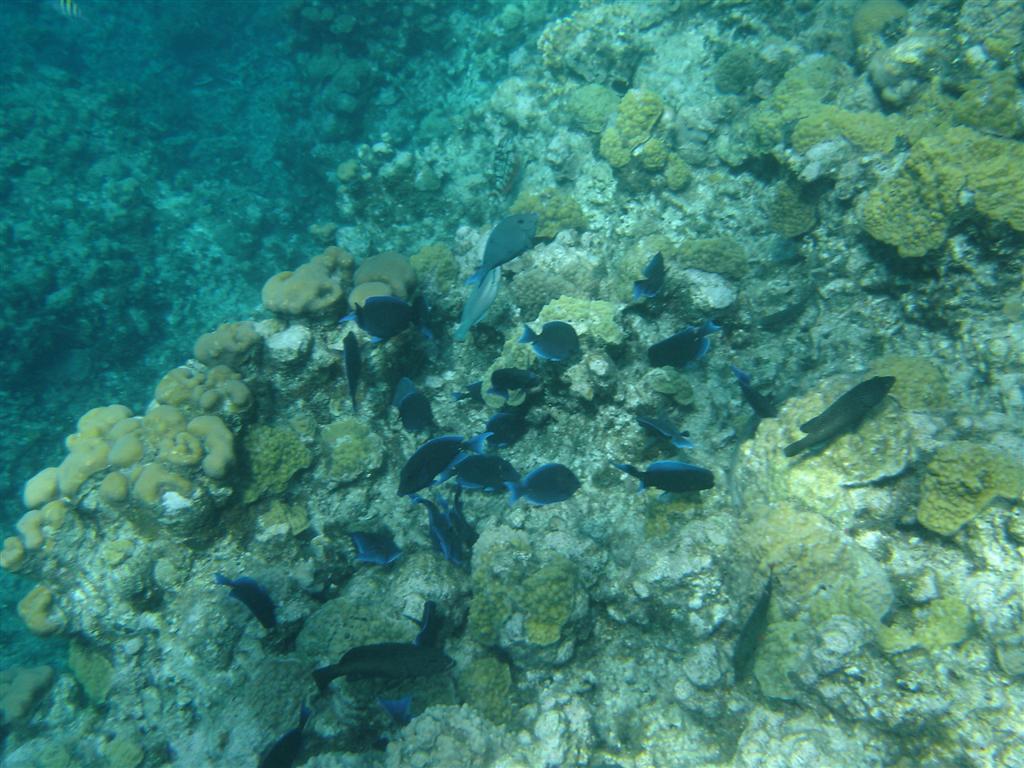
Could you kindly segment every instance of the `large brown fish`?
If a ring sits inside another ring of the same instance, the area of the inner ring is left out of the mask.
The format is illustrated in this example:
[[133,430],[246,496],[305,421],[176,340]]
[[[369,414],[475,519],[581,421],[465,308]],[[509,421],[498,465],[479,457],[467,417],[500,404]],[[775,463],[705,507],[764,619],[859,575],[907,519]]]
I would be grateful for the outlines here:
[[843,434],[854,431],[865,417],[887,394],[895,382],[895,376],[881,376],[872,378],[858,384],[842,395],[821,414],[801,425],[800,429],[807,434],[799,440],[787,446],[784,450],[786,456],[793,456],[804,450],[827,442]]
[[452,667],[455,662],[438,648],[406,643],[390,642],[358,646],[347,651],[337,663],[316,669],[312,673],[319,690],[324,691],[335,678],[344,676],[351,680],[377,678],[394,680],[443,673]]

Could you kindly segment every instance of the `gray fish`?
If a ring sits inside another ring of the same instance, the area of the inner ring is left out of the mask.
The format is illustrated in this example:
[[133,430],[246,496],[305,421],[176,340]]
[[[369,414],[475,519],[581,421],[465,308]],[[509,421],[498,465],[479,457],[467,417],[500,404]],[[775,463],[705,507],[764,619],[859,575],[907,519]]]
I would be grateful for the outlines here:
[[895,376],[882,376],[872,378],[858,384],[842,395],[818,416],[806,422],[799,427],[807,435],[784,448],[784,455],[791,457],[806,449],[826,443],[839,436],[856,430],[860,423],[873,408],[883,400],[895,382]]
[[467,280],[467,284],[479,283],[486,273],[516,258],[529,249],[532,245],[539,217],[537,213],[517,213],[502,219],[490,233],[485,247],[483,261],[477,271]]
[[679,493],[706,490],[714,487],[714,475],[710,470],[691,464],[674,460],[664,460],[649,464],[646,470],[641,470],[629,464],[621,463],[612,463],[616,468],[640,480],[640,491],[652,487],[671,493]]
[[436,647],[411,643],[386,642],[355,647],[346,652],[337,663],[316,669],[312,674],[319,689],[322,693],[335,678],[342,676],[355,680],[373,678],[395,680],[439,674],[449,670],[454,664],[453,660]]
[[769,579],[751,613],[740,632],[733,650],[733,663],[735,679],[738,684],[746,679],[752,671],[757,648],[764,635],[768,622],[768,611],[770,604],[773,580],[770,574]]
[[500,268],[494,268],[485,273],[471,292],[464,305],[459,324],[453,334],[453,338],[456,342],[465,340],[471,327],[483,319],[496,297],[501,281],[501,272]]

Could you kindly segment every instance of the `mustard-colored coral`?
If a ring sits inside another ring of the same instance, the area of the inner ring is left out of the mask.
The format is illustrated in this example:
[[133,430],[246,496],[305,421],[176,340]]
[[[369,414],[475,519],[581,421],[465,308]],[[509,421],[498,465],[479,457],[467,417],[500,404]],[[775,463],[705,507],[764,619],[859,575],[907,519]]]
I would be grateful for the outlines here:
[[416,272],[407,258],[396,252],[383,252],[366,258],[355,271],[352,283],[357,286],[367,283],[383,283],[389,286],[391,295],[404,299],[409,298],[415,289],[417,279]]
[[203,457],[203,448],[199,438],[187,431],[182,431],[161,438],[158,444],[158,459],[163,462],[176,467],[193,466],[199,463]]
[[525,615],[525,627],[527,640],[537,645],[550,645],[560,640],[562,629],[572,612],[577,587],[575,570],[567,559],[559,559],[544,566],[526,578],[522,585],[520,603]]
[[195,418],[190,421],[187,428],[189,433],[201,439],[205,453],[201,466],[203,471],[209,478],[222,479],[226,476],[228,468],[234,461],[234,449],[233,434],[219,417],[212,415],[203,415]]
[[784,237],[796,237],[809,231],[816,223],[816,215],[814,205],[802,198],[800,192],[788,183],[781,183],[770,197],[765,207],[765,211],[770,225],[773,230]]
[[[704,271],[718,273],[734,279],[742,279],[749,270],[749,257],[744,247],[730,237],[691,239],[681,244],[675,259],[681,267],[698,269]],[[670,256],[663,251],[663,255]]]
[[569,229],[586,230],[588,222],[578,202],[571,196],[555,188],[549,188],[536,193],[521,193],[511,207],[510,213],[532,212],[538,214],[538,222],[535,235],[538,238],[552,239],[561,231]]
[[903,408],[909,410],[930,410],[944,407],[947,402],[948,393],[944,374],[937,364],[926,358],[897,355],[887,355],[872,361],[870,374],[878,376],[893,376],[896,380],[890,392]]
[[26,548],[31,550],[38,549],[46,542],[46,533],[58,530],[64,523],[68,510],[67,505],[59,498],[48,503],[39,509],[31,510],[23,515],[16,525],[16,528],[21,535]]
[[101,482],[98,491],[101,499],[107,503],[116,505],[125,502],[128,498],[130,490],[130,483],[127,477],[120,472],[114,471],[105,476]]
[[42,636],[53,634],[62,630],[66,623],[66,619],[62,611],[54,602],[53,594],[49,588],[41,584],[35,587],[20,600],[17,606],[17,611],[28,629],[33,633]]
[[666,185],[671,191],[676,192],[680,191],[688,185],[692,176],[692,170],[685,160],[676,153],[670,153],[668,157],[664,172]]
[[932,651],[960,643],[968,636],[971,625],[970,608],[957,596],[948,596],[935,599],[913,612],[913,616],[898,615],[890,625],[882,627],[878,632],[879,646],[887,653],[900,653],[920,647]]
[[882,33],[890,25],[900,22],[907,14],[907,10],[903,3],[898,0],[865,0],[857,8],[852,19],[851,31],[857,44],[861,45],[870,41],[873,37]]
[[88,699],[94,704],[101,704],[105,701],[113,683],[114,671],[113,665],[98,650],[89,647],[75,639],[69,646],[68,666],[73,675],[82,687]]
[[215,331],[204,334],[196,341],[193,353],[196,359],[208,366],[223,365],[236,369],[250,359],[260,338],[251,322],[246,321],[221,324]]
[[410,257],[410,263],[417,273],[433,281],[435,286],[447,286],[453,284],[458,274],[458,265],[450,248],[442,243],[432,243],[422,247],[419,251]]
[[335,480],[346,483],[351,482],[377,469],[383,461],[383,450],[381,438],[370,431],[368,426],[357,418],[345,418],[327,425],[322,429],[320,437],[327,454],[329,472]]
[[862,220],[865,231],[877,240],[895,246],[900,256],[907,258],[918,258],[942,245],[946,237],[947,220],[942,210],[921,196],[919,188],[910,174],[901,174],[876,186],[865,198],[861,211]]
[[313,456],[292,429],[258,425],[244,435],[242,442],[248,464],[249,478],[243,496],[245,503],[253,502],[265,494],[279,495],[284,492],[290,479],[296,472],[309,466]]
[[54,678],[54,669],[46,665],[26,668],[17,667],[0,670],[0,726],[5,726],[28,715],[41,697],[49,688]]
[[1002,71],[971,81],[954,106],[954,115],[960,123],[1008,138],[1020,137],[1024,133],[1024,93],[1017,85],[1017,79],[1011,71]]
[[607,87],[596,83],[589,83],[578,88],[570,94],[568,102],[568,110],[575,124],[590,133],[597,134],[601,132],[619,105],[620,97],[614,91]]
[[73,435],[68,437],[69,453],[58,467],[58,486],[61,494],[65,496],[74,496],[85,481],[90,477],[106,467],[108,463],[108,445],[101,437]]
[[498,724],[507,723],[511,716],[511,675],[509,665],[505,662],[493,657],[474,659],[458,677],[458,686],[463,698],[488,719]]
[[599,145],[599,154],[614,168],[621,168],[627,166],[632,157],[631,147],[627,145],[619,130],[614,126],[607,126],[601,134]]
[[18,571],[24,563],[25,553],[25,548],[20,538],[13,536],[4,538],[3,547],[0,551],[0,568],[13,572]]
[[884,153],[892,151],[897,138],[905,132],[904,123],[898,116],[866,111],[854,112],[828,104],[815,106],[795,124],[791,138],[792,147],[802,153],[821,142],[842,138],[866,151]]
[[614,123],[624,144],[631,149],[645,142],[650,136],[652,130],[664,111],[664,105],[658,94],[642,89],[632,89],[625,94],[619,104]]
[[27,481],[24,487],[22,498],[24,505],[30,509],[38,507],[58,496],[58,469],[54,467],[47,467],[39,472]]
[[332,246],[294,271],[285,271],[274,275],[264,283],[261,295],[264,306],[272,312],[289,316],[331,314],[339,312],[344,297],[342,280],[351,267],[352,259],[348,253],[337,247]]
[[593,300],[564,295],[551,301],[542,308],[537,318],[537,323],[541,325],[552,320],[559,320],[570,323],[579,335],[590,335],[603,344],[620,344],[624,337],[624,333],[618,321],[619,306],[611,302],[600,300]]
[[983,445],[967,442],[954,442],[939,449],[927,467],[917,514],[918,521],[928,529],[947,536],[952,535],[981,512],[996,498],[1017,499],[1024,491],[1024,467],[1009,456]]
[[123,468],[128,467],[138,462],[144,456],[144,446],[142,441],[136,434],[128,433],[119,438],[111,445],[108,456],[110,464]]
[[141,469],[132,487],[132,497],[146,504],[151,505],[157,504],[165,493],[172,492],[187,498],[192,494],[192,485],[187,479],[168,470],[157,464],[145,464]]

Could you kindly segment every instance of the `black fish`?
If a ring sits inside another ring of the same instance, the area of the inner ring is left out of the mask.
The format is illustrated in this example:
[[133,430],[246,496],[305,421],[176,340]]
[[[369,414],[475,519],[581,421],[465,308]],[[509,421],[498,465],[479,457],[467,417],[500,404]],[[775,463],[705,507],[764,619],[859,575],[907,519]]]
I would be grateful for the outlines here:
[[545,505],[566,500],[572,496],[581,485],[574,473],[567,467],[558,463],[547,463],[531,472],[518,482],[505,484],[510,493],[510,499],[513,503],[521,497],[535,505]]
[[501,457],[491,454],[472,454],[462,457],[452,468],[459,485],[463,488],[483,491],[491,493],[505,491],[506,483],[516,482],[520,479],[520,475],[508,461]]
[[711,321],[707,319],[700,327],[688,326],[681,331],[649,347],[648,352],[649,364],[655,367],[669,366],[682,368],[701,359],[707,352],[710,345],[709,334],[721,329]]
[[524,409],[510,409],[497,412],[486,422],[485,431],[491,433],[487,440],[488,446],[497,448],[510,446],[517,442],[525,435],[529,427]]
[[452,397],[453,401],[460,401],[464,399],[469,399],[478,402],[483,402],[482,395],[482,381],[478,381],[467,385],[466,390],[458,392],[452,393]]
[[401,550],[395,543],[390,533],[376,533],[356,532],[349,535],[357,551],[356,562],[385,565],[395,561],[401,556]]
[[445,559],[457,566],[463,566],[467,564],[468,558],[466,551],[466,544],[453,522],[449,509],[446,504],[443,510],[435,503],[421,496],[415,495],[411,498],[416,503],[422,504],[428,508],[428,527],[431,538],[435,546]]
[[251,578],[243,576],[236,579],[230,579],[219,573],[215,573],[214,577],[217,584],[231,587],[229,595],[247,606],[251,612],[264,627],[268,629],[276,626],[275,606],[266,589]]
[[303,704],[300,711],[300,719],[297,727],[287,732],[276,741],[268,750],[260,761],[259,768],[291,768],[302,751],[303,731],[311,713],[310,709]]
[[807,434],[803,438],[785,447],[784,454],[788,457],[793,456],[808,448],[827,442],[836,437],[855,430],[870,411],[883,400],[895,382],[895,376],[882,376],[872,378],[858,384],[835,400],[823,413],[801,425],[800,429]]
[[733,658],[734,676],[738,684],[748,677],[753,668],[757,648],[763,637],[768,621],[768,613],[771,597],[773,579],[769,574],[769,579],[751,613],[740,632],[734,647]]
[[354,318],[358,326],[370,335],[373,341],[378,342],[394,337],[410,326],[416,314],[414,307],[398,297],[390,296],[370,296],[361,305],[357,304],[353,315],[346,316],[343,320]]
[[442,621],[436,610],[437,606],[435,602],[429,600],[424,602],[422,616],[420,620],[412,619],[421,628],[414,641],[415,645],[438,647],[440,643],[440,632]]
[[392,718],[398,725],[403,726],[407,725],[411,722],[412,716],[411,710],[412,700],[411,694],[397,699],[390,699],[378,698],[378,703]]
[[456,533],[467,547],[471,547],[478,539],[478,535],[475,530],[464,517],[462,499],[462,487],[456,484],[454,489],[451,506],[440,496],[436,497],[447,515]]
[[578,336],[572,325],[563,321],[551,321],[544,324],[539,335],[526,326],[519,342],[531,344],[535,353],[541,358],[552,361],[559,362],[571,359],[579,353],[580,345]]
[[699,491],[714,488],[714,474],[705,468],[683,462],[672,460],[653,462],[643,471],[629,464],[613,463],[615,467],[640,480],[640,490],[651,487],[672,493]]
[[689,439],[689,431],[680,431],[665,420],[641,416],[636,416],[636,422],[649,433],[657,437],[668,439],[675,448],[682,449],[690,449],[695,446]]
[[643,270],[644,278],[634,282],[633,293],[633,299],[637,300],[641,298],[652,298],[659,292],[664,282],[665,272],[663,256],[659,250],[651,259]]
[[415,432],[429,429],[435,424],[429,400],[416,387],[410,379],[403,377],[397,385],[392,404],[398,411],[404,427],[407,431]]
[[407,461],[400,473],[398,495],[403,496],[414,493],[432,484],[437,476],[446,470],[463,451],[479,452],[487,436],[486,432],[468,441],[460,435],[446,435],[430,439],[418,448]]
[[504,218],[493,228],[486,243],[482,264],[474,274],[467,280],[467,284],[476,283],[489,271],[519,256],[531,247],[539,218],[537,213],[519,213]]
[[350,395],[354,411],[358,410],[356,395],[362,367],[361,351],[354,331],[349,331],[343,340],[343,358]]
[[507,398],[510,392],[514,390],[526,391],[538,387],[540,380],[536,373],[523,369],[513,368],[500,368],[491,373],[491,386],[487,393],[502,395]]
[[778,410],[771,398],[760,393],[753,385],[749,374],[735,366],[730,366],[738,382],[745,399],[751,406],[759,418],[775,418],[778,414]]
[[346,652],[337,663],[316,669],[311,673],[320,691],[325,691],[331,682],[338,677],[344,676],[351,680],[369,679],[373,678],[394,680],[439,674],[448,671],[454,664],[453,660],[437,648],[406,643],[386,642],[355,647]]

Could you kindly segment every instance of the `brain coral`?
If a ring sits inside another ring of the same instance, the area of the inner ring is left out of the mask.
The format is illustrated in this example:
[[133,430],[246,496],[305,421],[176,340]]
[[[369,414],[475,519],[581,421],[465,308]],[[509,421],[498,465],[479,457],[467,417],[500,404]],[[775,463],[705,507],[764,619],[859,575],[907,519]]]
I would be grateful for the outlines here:
[[284,271],[271,276],[263,286],[261,297],[265,307],[275,313],[292,316],[330,314],[338,313],[344,296],[342,281],[352,267],[352,256],[342,249],[332,246],[294,271]]

